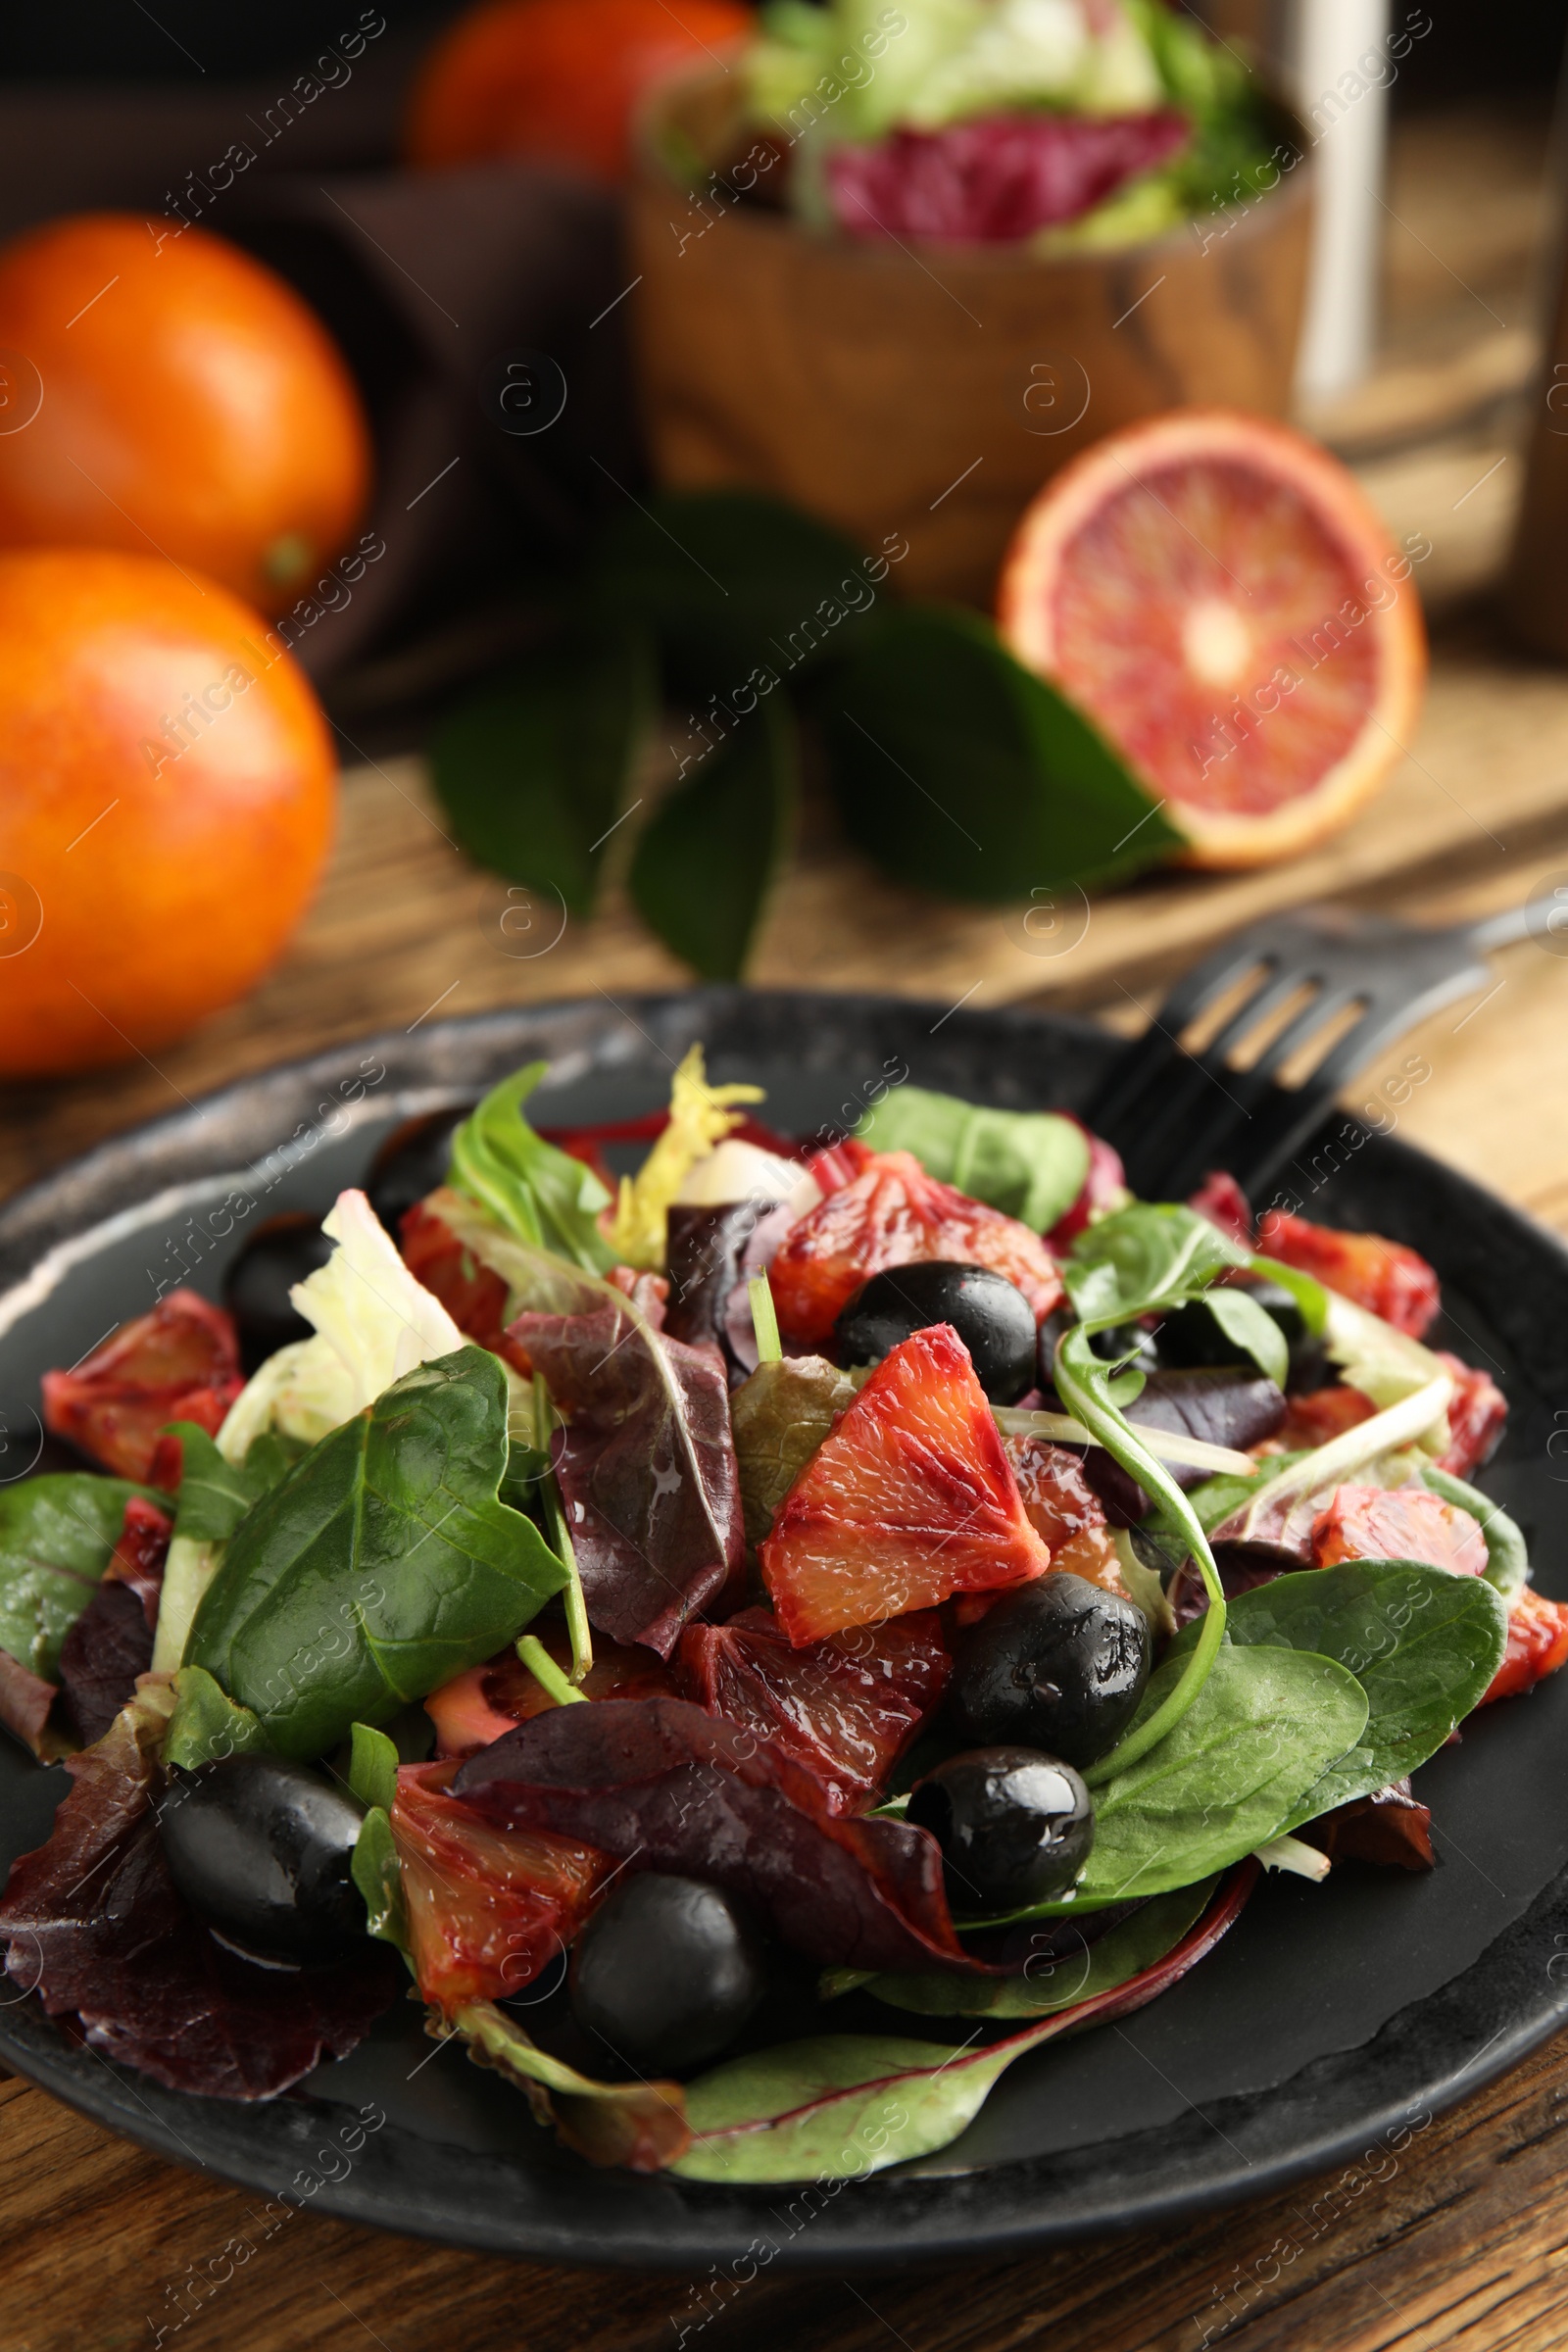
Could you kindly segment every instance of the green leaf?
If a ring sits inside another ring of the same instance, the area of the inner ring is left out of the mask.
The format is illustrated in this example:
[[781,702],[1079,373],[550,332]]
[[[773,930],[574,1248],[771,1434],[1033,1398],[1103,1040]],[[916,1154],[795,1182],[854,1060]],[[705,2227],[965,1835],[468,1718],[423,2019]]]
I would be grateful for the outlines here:
[[351,1875],[367,1908],[368,1933],[372,1936],[392,1944],[408,1958],[410,1949],[408,1921],[401,1881],[401,1867],[386,1809],[378,1806],[368,1810],[351,1860]]
[[681,2085],[672,2082],[605,2082],[586,2076],[539,2048],[513,2018],[489,2001],[476,1999],[456,2012],[451,2027],[469,2040],[472,2054],[508,2077],[523,2090],[538,2121],[555,2123],[564,2140],[595,2164],[646,2171],[662,2168],[687,2144],[689,2134]]
[[1044,1232],[1053,1227],[1079,1197],[1088,1173],[1090,1152],[1088,1135],[1074,1120],[1050,1112],[1022,1112],[980,1107],[953,1097],[906,1084],[888,1092],[861,1119],[855,1132],[858,1140],[881,1152],[904,1150],[912,1152],[932,1175]]
[[1261,1279],[1275,1283],[1293,1296],[1301,1309],[1306,1328],[1312,1336],[1321,1336],[1327,1323],[1329,1304],[1328,1294],[1316,1279],[1300,1270],[1261,1254],[1253,1254],[1249,1261],[1250,1270]]
[[0,1646],[45,1682],[58,1679],[61,1646],[68,1632],[89,1602],[107,1567],[123,1521],[126,1502],[134,1495],[168,1503],[151,1490],[126,1481],[83,1472],[48,1473],[0,1490]]
[[521,885],[560,894],[571,914],[591,914],[608,838],[622,810],[656,706],[654,668],[645,639],[633,629],[611,629],[586,642],[551,645],[481,689],[446,717],[432,738],[429,753],[433,785],[463,849],[479,863]]
[[1281,1327],[1246,1290],[1215,1285],[1203,1292],[1203,1302],[1226,1337],[1283,1391],[1289,1379],[1289,1347]]
[[1181,846],[1181,839],[1118,756],[1056,691],[1013,661],[987,620],[956,610],[923,607],[887,611],[863,642],[822,678],[812,695],[838,804],[853,841],[894,878],[947,897],[996,905],[1025,898],[1032,889],[1102,882],[1142,870]]
[[[1067,1913],[1185,1886],[1236,1862],[1301,1818],[1299,1802],[1359,1740],[1368,1719],[1368,1696],[1355,1677],[1334,1659],[1286,1647],[1219,1647],[1206,1678],[1186,1713],[1158,1743],[1096,1790],[1096,1840],[1073,1898],[1016,1914],[1021,1918]],[[1150,1681],[1135,1721],[1153,1718],[1191,1661],[1177,1646]]]
[[766,702],[663,801],[638,840],[628,878],[629,893],[651,930],[705,979],[740,978],[751,950],[770,886],[789,853],[799,793],[799,759],[794,724],[782,696]]
[[653,631],[682,680],[700,694],[710,691],[742,715],[783,679],[808,670],[857,638],[878,597],[875,580],[888,572],[885,560],[863,560],[849,541],[818,520],[778,501],[747,491],[716,490],[667,494],[623,514],[602,544],[595,571],[596,596],[607,615]]
[[270,1745],[264,1727],[253,1712],[232,1702],[210,1673],[195,1665],[178,1668],[172,1679],[175,1702],[165,1732],[162,1756],[166,1767],[195,1770],[216,1759],[238,1753],[269,1752]]
[[1307,1451],[1287,1451],[1267,1458],[1250,1477],[1221,1473],[1205,1480],[1188,1491],[1187,1498],[1205,1534],[1210,1535],[1276,1475],[1306,1459]]
[[167,1427],[182,1440],[182,1472],[175,1523],[175,1537],[194,1542],[225,1543],[250,1507],[306,1450],[305,1443],[273,1432],[265,1432],[252,1443],[241,1466],[227,1461],[210,1434],[192,1422],[180,1421]]
[[[1487,1581],[1413,1562],[1345,1561],[1330,1567],[1286,1574],[1232,1599],[1228,1616],[1228,1640],[1239,1648],[1285,1648],[1331,1657],[1358,1678],[1370,1703],[1366,1726],[1355,1743],[1317,1780],[1279,1826],[1284,1832],[1409,1774],[1436,1752],[1484,1695],[1502,1660],[1508,1616],[1504,1602]],[[1178,1637],[1172,1655],[1192,1641],[1191,1626]]]
[[1077,1949],[1054,1960],[1030,1959],[1022,1976],[1003,1979],[966,1977],[940,1972],[874,1975],[863,1981],[865,1989],[889,2005],[931,2016],[981,2016],[995,2020],[1025,2020],[1052,2014],[1121,1984],[1172,1951],[1205,1909],[1219,1882],[1212,1877],[1150,1900],[1091,1944],[1079,1939]]
[[351,1757],[348,1777],[351,1792],[368,1810],[378,1808],[389,1816],[396,1796],[399,1756],[396,1742],[380,1730],[359,1721],[351,1726]]
[[322,1440],[241,1521],[195,1614],[185,1662],[206,1667],[235,1700],[254,1709],[281,1754],[310,1758],[332,1746],[356,1720],[374,1725],[515,1638],[567,1576],[534,1524],[497,1499],[507,1460],[507,1388],[501,1361],[471,1345],[409,1372],[362,1413]]
[[748,1544],[755,1549],[769,1533],[780,1502],[855,1396],[855,1386],[846,1373],[819,1356],[782,1358],[763,1363],[731,1394],[731,1417]]
[[1424,1485],[1446,1501],[1470,1513],[1479,1522],[1488,1551],[1487,1581],[1507,1599],[1522,1590],[1529,1581],[1530,1570],[1527,1545],[1518,1524],[1488,1495],[1432,1463],[1422,1464],[1420,1474]]
[[1214,1279],[1224,1271],[1248,1264],[1248,1253],[1194,1211],[1180,1204],[1136,1202],[1090,1225],[1077,1239],[1062,1270],[1068,1291],[1083,1322],[1103,1329],[1147,1313],[1162,1313],[1200,1296],[1212,1306]]
[[521,1106],[547,1073],[548,1063],[536,1060],[492,1089],[454,1134],[450,1183],[488,1209],[509,1233],[596,1272],[607,1271],[615,1260],[597,1224],[599,1212],[611,1204],[607,1189],[583,1162],[540,1138],[524,1118]]

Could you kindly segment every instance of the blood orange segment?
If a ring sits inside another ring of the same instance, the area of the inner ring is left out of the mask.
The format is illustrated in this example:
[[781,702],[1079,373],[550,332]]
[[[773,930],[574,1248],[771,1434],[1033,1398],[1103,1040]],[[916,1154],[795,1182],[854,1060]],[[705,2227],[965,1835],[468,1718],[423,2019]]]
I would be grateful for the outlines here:
[[1510,1604],[1506,1646],[1503,1662],[1480,1703],[1485,1704],[1532,1689],[1536,1683],[1568,1663],[1568,1604],[1549,1600],[1528,1587],[1516,1594]]
[[[244,1384],[233,1324],[226,1311],[181,1288],[169,1294],[147,1314],[122,1326],[73,1369],[48,1371],[42,1377],[43,1419],[51,1435],[69,1440],[109,1471],[133,1480],[147,1480],[160,1450],[160,1433],[168,1421],[189,1420],[215,1436]],[[163,1464],[173,1458],[165,1447]]]
[[1427,652],[1408,550],[1399,549],[1347,468],[1304,436],[1266,419],[1221,411],[1183,411],[1109,435],[1054,478],[1025,514],[1004,566],[999,591],[999,625],[1017,658],[1057,684],[1102,728],[1190,838],[1192,861],[1223,866],[1261,863],[1293,854],[1337,827],[1388,777],[1408,743],[1419,709]]
[[1046,1245],[1028,1226],[930,1176],[909,1152],[877,1153],[853,1141],[840,1148],[840,1156],[854,1153],[858,1170],[791,1227],[770,1267],[770,1282],[781,1334],[800,1347],[830,1349],[835,1319],[860,1285],[884,1267],[937,1259],[986,1266],[1009,1279],[1024,1293],[1038,1319],[1051,1312],[1064,1296],[1060,1274]]
[[792,1645],[802,1646],[849,1627],[872,1625],[937,1604],[956,1592],[990,1590],[1028,1581],[1050,1567],[1050,1549],[1029,1522],[1013,1474],[965,1348],[949,1325],[936,1325],[900,1344],[884,1359],[787,1494],[758,1554],[775,1612]]
[[[557,1702],[513,1650],[509,1649],[456,1677],[427,1695],[422,1704],[436,1727],[438,1754],[443,1757],[466,1757]],[[624,1645],[600,1638],[594,1643],[594,1661],[581,1686],[585,1700],[674,1694],[670,1673],[662,1660],[642,1645]],[[572,1662],[570,1644],[563,1631],[541,1635],[544,1648],[563,1672],[569,1672]]]
[[1437,1350],[1438,1359],[1455,1380],[1455,1393],[1448,1404],[1449,1446],[1437,1465],[1454,1476],[1467,1479],[1488,1460],[1496,1446],[1508,1414],[1507,1400],[1488,1373],[1470,1366],[1448,1351]]
[[822,1784],[832,1812],[851,1812],[880,1788],[896,1758],[938,1705],[952,1669],[937,1614],[923,1610],[877,1627],[855,1627],[803,1648],[792,1648],[771,1611],[754,1607],[718,1626],[691,1626],[682,1636],[678,1665],[693,1694],[711,1712],[751,1728],[801,1762]]
[[1257,1246],[1261,1252],[1309,1275],[1408,1336],[1422,1339],[1441,1307],[1441,1286],[1434,1268],[1414,1250],[1375,1234],[1349,1232],[1319,1226],[1284,1210],[1269,1210],[1260,1221]]
[[456,1765],[439,1763],[402,1767],[390,1819],[401,1869],[412,1957],[421,1996],[448,2013],[475,1998],[505,1999],[519,1991],[546,1969],[570,1941],[614,1865],[590,1846],[542,1833],[494,1827],[449,1791]]
[[1389,1490],[1348,1485],[1336,1489],[1327,1507],[1314,1518],[1311,1543],[1314,1566],[1326,1567],[1353,1559],[1412,1559],[1461,1574],[1482,1576],[1489,1562],[1482,1527],[1471,1515],[1422,1488]]

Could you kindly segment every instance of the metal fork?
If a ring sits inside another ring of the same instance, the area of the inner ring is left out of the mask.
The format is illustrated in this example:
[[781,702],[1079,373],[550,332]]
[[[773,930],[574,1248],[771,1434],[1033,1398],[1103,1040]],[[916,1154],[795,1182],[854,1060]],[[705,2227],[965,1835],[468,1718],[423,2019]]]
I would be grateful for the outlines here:
[[[1353,1072],[1427,1014],[1488,984],[1487,953],[1533,936],[1548,936],[1553,905],[1539,901],[1451,930],[1421,929],[1329,905],[1264,918],[1239,933],[1176,983],[1148,1030],[1122,1052],[1083,1114],[1089,1126],[1119,1150],[1131,1188],[1143,1199],[1184,1200],[1211,1169],[1228,1169],[1254,1200],[1318,1124]],[[1254,970],[1258,977],[1198,1055],[1181,1048],[1181,1035]],[[1259,1025],[1303,992],[1306,998],[1247,1068],[1238,1068],[1231,1057]],[[1275,1083],[1280,1069],[1301,1055],[1307,1074],[1293,1087]]]

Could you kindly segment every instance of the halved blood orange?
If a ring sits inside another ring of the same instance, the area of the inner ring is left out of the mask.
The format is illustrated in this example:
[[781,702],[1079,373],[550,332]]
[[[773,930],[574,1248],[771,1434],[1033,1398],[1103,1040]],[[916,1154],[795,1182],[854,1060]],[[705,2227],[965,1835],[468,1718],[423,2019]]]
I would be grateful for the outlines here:
[[1221,868],[1264,863],[1297,853],[1339,827],[1387,779],[1408,744],[1421,704],[1427,647],[1408,551],[1397,547],[1351,474],[1321,447],[1285,425],[1236,412],[1184,410],[1109,434],[1053,479],[1023,515],[999,579],[998,625],[1017,659],[1063,689],[1122,753],[1190,841],[1189,861]]

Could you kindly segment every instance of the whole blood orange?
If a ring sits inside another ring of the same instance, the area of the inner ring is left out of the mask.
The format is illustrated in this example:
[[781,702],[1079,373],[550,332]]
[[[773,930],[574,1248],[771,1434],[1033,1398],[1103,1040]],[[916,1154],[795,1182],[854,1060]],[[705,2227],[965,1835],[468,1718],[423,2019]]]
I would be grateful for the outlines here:
[[682,0],[673,8],[659,0],[490,0],[461,18],[436,46],[416,84],[407,138],[409,161],[419,167],[443,167],[495,156],[513,155],[566,162],[613,184],[626,176],[631,120],[644,90],[668,72],[699,61],[754,27],[751,11],[732,0]]
[[168,560],[213,578],[266,612],[278,612],[339,553],[365,504],[369,472],[369,441],[359,396],[336,348],[313,313],[277,275],[204,229],[104,213],[68,218],[23,233],[0,251],[0,352],[17,386],[11,413],[19,417],[39,393],[31,418],[0,436],[0,546],[102,546]]
[[1293,855],[1338,827],[1386,780],[1407,746],[1420,706],[1427,648],[1407,552],[1398,549],[1349,472],[1316,444],[1280,423],[1229,412],[1185,411],[1141,423],[1102,440],[1056,476],[1025,513],[1000,575],[999,626],[1015,656],[1065,691],[1124,755],[1189,839],[1192,863],[1247,866]]
[[259,618],[221,589],[158,561],[103,552],[0,552],[0,1076],[59,1073],[156,1049],[250,987],[277,956],[313,893],[330,843],[334,764],[327,728],[307,680]]

